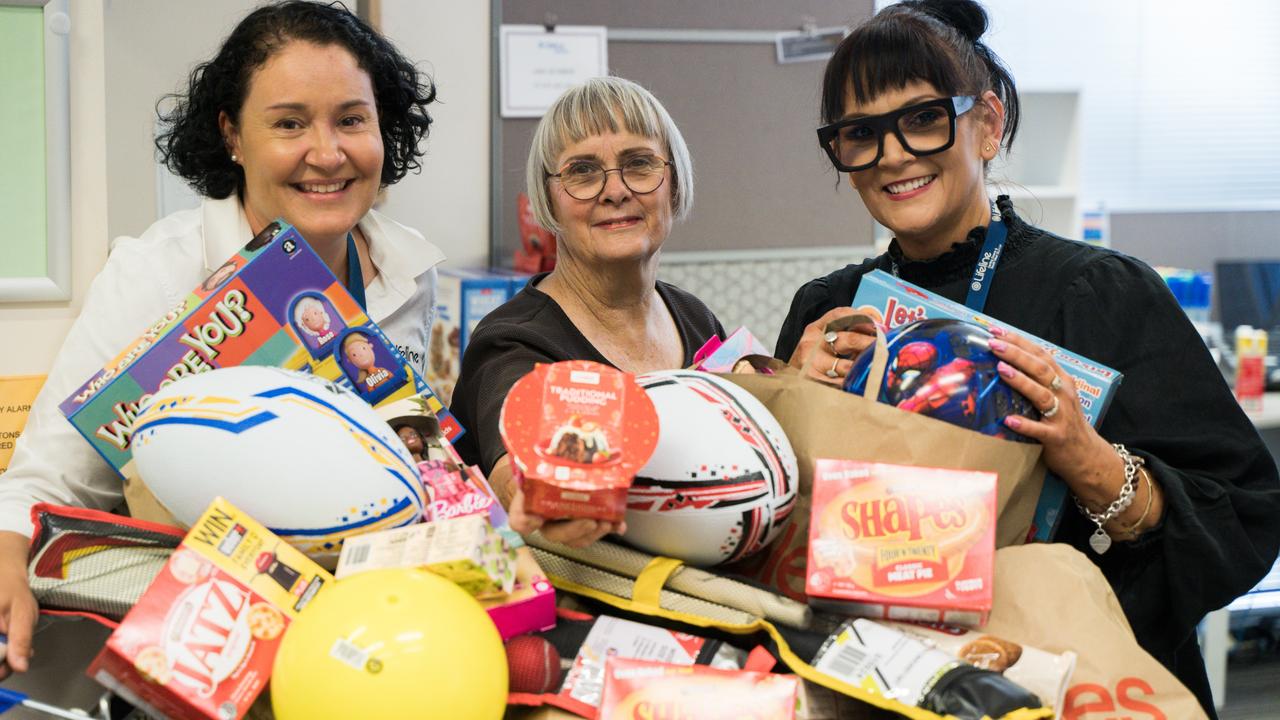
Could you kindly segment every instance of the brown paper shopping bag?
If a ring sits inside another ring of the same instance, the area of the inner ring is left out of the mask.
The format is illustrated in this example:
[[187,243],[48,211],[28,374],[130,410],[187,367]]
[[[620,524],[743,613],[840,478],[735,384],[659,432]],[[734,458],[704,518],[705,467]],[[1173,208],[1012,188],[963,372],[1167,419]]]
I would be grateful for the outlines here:
[[1097,720],[1126,717],[1136,720],[1194,719],[1207,717],[1193,694],[1162,665],[1138,645],[1117,598],[1100,570],[1079,551],[1066,544],[1034,544],[997,550],[993,608],[984,632],[1051,652],[1074,651],[1079,658],[1058,716],[1075,720]]
[[[790,370],[772,375],[731,374],[723,376],[747,390],[769,409],[785,431],[797,456],[800,477],[798,502],[787,527],[767,551],[736,565],[728,570],[750,577],[793,598],[803,600],[814,461],[820,458],[844,459],[993,472],[998,475],[996,546],[1001,547],[1022,542],[1031,524],[1046,470],[1039,461],[1040,444],[1005,441],[868,399],[879,395],[878,381],[868,385],[866,398],[804,378]],[[883,336],[878,339],[870,377],[881,378],[887,359]]]

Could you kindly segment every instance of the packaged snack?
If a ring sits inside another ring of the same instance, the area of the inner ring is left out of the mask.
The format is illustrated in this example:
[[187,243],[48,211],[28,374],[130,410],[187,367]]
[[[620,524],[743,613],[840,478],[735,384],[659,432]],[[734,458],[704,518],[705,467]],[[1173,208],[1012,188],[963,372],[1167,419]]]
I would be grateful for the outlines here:
[[795,716],[799,680],[795,676],[739,670],[725,670],[696,665],[678,665],[630,659],[614,656],[606,660],[604,687],[598,720],[633,720],[637,718],[696,718],[700,720],[739,720],[746,717],[755,720],[792,720]]
[[516,568],[515,549],[509,545],[502,534],[490,525],[487,517],[480,515],[466,515],[457,518],[426,523],[353,537],[344,542],[336,573],[338,579],[369,570],[403,567],[422,567],[451,581],[479,599],[504,598],[512,591],[515,582]]
[[993,473],[940,469],[843,460],[817,459],[815,464],[806,592],[812,605],[873,618],[938,622],[974,627],[984,624],[991,609],[997,476]]
[[[984,327],[1002,327],[1024,335],[1023,331],[876,269],[862,277],[853,300],[853,307],[882,322],[886,329],[892,329],[908,323],[928,318],[950,318],[974,322]],[[1033,336],[1026,335],[1048,350],[1058,364],[1074,381],[1084,415],[1095,428],[1101,422],[1124,375],[1115,370]],[[1027,540],[1048,541],[1052,539],[1066,501],[1067,490],[1065,483],[1055,476],[1047,474]]]
[[1019,708],[1042,708],[1041,700],[1026,689],[999,674],[975,667],[950,654],[886,625],[864,619],[848,620],[828,638],[812,664],[817,670],[849,684],[911,706],[923,708],[939,714],[958,717],[963,720],[1000,717]]
[[658,662],[676,665],[692,665],[700,659],[709,659],[712,649],[705,638],[609,616],[600,616],[595,621],[566,675],[559,694],[567,702],[563,705],[569,709],[584,708],[583,714],[592,715],[601,703],[605,681],[605,662],[614,657]]
[[130,441],[138,409],[153,393],[186,375],[237,365],[268,365],[309,372],[352,389],[373,406],[421,394],[437,417],[444,436],[454,440],[462,434],[462,428],[373,321],[292,226],[277,220],[246,246],[59,405],[60,409],[115,471],[128,478],[132,473]]
[[1032,693],[1061,713],[1063,702],[1078,657],[1071,651],[1057,654],[981,632],[940,624],[886,622],[885,625],[956,657],[976,667],[999,673]]
[[617,522],[625,516],[627,494],[636,471],[647,463],[658,441],[658,420],[652,403],[630,374],[590,361],[570,361],[539,365],[514,385],[505,400],[499,424],[502,436],[523,488],[528,511],[549,518],[591,518]]
[[[771,358],[772,352],[757,339],[744,327],[740,327],[722,341],[713,335],[694,355],[694,365],[692,369],[715,373],[727,373],[739,371],[739,363],[749,356]],[[749,367],[751,362],[747,361]]]
[[171,719],[196,717],[224,720],[241,718],[267,683],[282,634],[316,594],[334,581],[326,571],[219,497],[189,531],[158,576],[114,632],[88,670],[90,676],[150,714]]

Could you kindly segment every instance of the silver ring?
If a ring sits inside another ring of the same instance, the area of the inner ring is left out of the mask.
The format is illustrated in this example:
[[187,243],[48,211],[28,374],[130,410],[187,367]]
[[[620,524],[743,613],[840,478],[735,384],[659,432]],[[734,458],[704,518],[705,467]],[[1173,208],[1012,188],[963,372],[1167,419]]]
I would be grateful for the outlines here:
[[826,376],[830,378],[836,378],[840,377],[840,376],[836,369],[840,360],[837,357],[831,368],[826,371]]
[[839,355],[836,351],[835,343],[838,338],[838,335],[836,331],[827,331],[824,336],[824,341],[827,342],[833,355]]
[[1059,398],[1055,395],[1053,398],[1053,403],[1050,409],[1041,412],[1043,418],[1051,418],[1058,413],[1060,406]]
[[1055,374],[1052,381],[1049,386],[1051,390],[1057,391],[1062,389],[1063,385],[1061,377]]

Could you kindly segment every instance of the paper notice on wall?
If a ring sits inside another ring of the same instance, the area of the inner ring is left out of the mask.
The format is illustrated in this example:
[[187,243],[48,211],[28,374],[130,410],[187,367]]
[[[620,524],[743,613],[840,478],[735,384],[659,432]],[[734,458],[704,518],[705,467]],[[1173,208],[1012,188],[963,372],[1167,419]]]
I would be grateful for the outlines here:
[[0,377],[0,474],[6,471],[17,440],[25,426],[33,401],[46,379],[43,375]]
[[590,78],[607,75],[607,29],[603,26],[556,26],[550,30],[542,25],[504,25],[500,27],[501,115],[508,118],[541,117],[565,90]]

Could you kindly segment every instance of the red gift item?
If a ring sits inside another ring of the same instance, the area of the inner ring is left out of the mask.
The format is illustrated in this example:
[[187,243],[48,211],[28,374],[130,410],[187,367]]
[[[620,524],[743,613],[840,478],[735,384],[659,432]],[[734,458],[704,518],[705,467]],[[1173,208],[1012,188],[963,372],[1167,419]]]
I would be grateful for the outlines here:
[[500,423],[502,437],[524,489],[527,511],[549,518],[589,518],[618,522],[625,516],[627,492],[637,470],[648,462],[658,440],[658,417],[650,399],[631,374],[591,361],[568,361],[552,364],[540,364],[513,386],[504,403]]
[[615,657],[608,658],[605,667],[604,690],[598,720],[633,720],[637,718],[697,718],[701,720],[736,720],[743,718],[762,720],[790,720],[794,718],[799,682],[795,676],[768,673],[717,669],[699,665],[677,665]]

